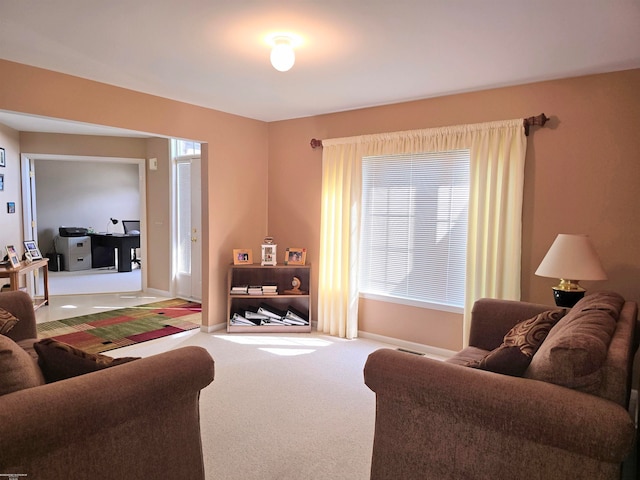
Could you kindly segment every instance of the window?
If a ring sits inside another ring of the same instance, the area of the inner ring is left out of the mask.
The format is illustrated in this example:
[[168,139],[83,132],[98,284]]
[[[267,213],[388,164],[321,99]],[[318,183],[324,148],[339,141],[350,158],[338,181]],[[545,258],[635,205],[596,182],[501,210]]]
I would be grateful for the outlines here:
[[468,149],[444,152],[363,157],[362,211],[359,288],[363,296],[381,296],[385,300],[419,305],[430,304],[463,308],[464,304],[470,157]]
[[195,155],[199,156],[201,153],[201,146],[200,142],[175,139],[173,141],[173,147],[174,151],[173,156],[176,157]]

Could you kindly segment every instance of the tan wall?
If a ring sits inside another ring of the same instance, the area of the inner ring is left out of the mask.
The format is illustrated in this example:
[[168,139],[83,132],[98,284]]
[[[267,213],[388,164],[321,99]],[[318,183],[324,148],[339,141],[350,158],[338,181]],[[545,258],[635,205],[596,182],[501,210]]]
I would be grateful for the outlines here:
[[[266,230],[266,216],[263,209],[255,205],[266,205],[267,194],[268,130],[265,123],[212,110],[7,61],[0,60],[3,79],[0,83],[0,109],[5,110],[148,132],[153,135],[192,139],[207,143],[202,156],[203,172],[207,185],[203,190],[203,235],[206,239],[206,248],[203,253],[203,323],[208,326],[225,322],[226,310],[226,269],[231,260],[231,250],[239,245],[258,248]],[[155,263],[157,255],[152,255],[147,261]],[[157,262],[165,262],[167,258],[157,258]],[[142,156],[146,156],[146,146],[142,151]]]
[[[22,245],[23,237],[22,204],[20,176],[20,163],[19,132],[8,127],[0,124],[0,148],[5,148],[5,167],[0,167],[0,174],[4,175],[4,190],[0,191],[0,259],[6,255],[5,245],[14,245],[20,254],[24,250]],[[15,202],[16,208],[13,214],[7,213],[7,202]],[[0,287],[5,284],[7,279],[0,279]]]
[[[146,156],[147,160],[146,180],[147,226],[147,257],[153,261],[146,261],[147,275],[147,287],[163,291],[171,291],[171,187],[170,139],[154,137],[147,140]],[[157,158],[157,170],[149,170],[147,161],[151,158]]]
[[[269,124],[269,230],[279,243],[309,248],[308,261],[318,264],[321,176],[321,151],[310,149],[310,138],[328,138],[526,117],[543,112],[552,119],[544,129],[534,129],[528,140],[523,217],[522,300],[553,304],[550,290],[555,280],[534,276],[535,270],[558,233],[585,233],[590,235],[610,278],[603,282],[583,282],[588,289],[612,289],[635,301],[640,300],[640,288],[637,280],[640,276],[640,203],[637,198],[640,175],[640,137],[636,132],[640,115],[640,69],[621,72],[524,85],[273,123]],[[459,316],[366,300],[361,300],[360,330],[453,350],[461,347],[462,330]]]
[[25,132],[20,132],[20,143],[21,153],[36,153],[58,155],[91,156],[131,158],[146,158],[146,139],[142,138],[120,137],[110,137],[90,135],[79,135]]

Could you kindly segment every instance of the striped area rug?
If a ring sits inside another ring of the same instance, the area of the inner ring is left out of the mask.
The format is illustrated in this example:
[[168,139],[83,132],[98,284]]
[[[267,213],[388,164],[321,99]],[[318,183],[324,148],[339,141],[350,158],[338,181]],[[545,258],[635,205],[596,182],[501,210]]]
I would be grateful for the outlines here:
[[198,328],[201,323],[201,304],[177,298],[168,300],[60,320],[37,324],[39,338],[52,338],[91,353],[98,353]]

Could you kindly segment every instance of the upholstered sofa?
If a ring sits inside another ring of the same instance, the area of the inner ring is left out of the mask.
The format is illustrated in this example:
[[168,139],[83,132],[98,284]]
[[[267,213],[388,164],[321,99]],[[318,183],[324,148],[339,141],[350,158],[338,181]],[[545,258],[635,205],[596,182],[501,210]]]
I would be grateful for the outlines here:
[[[19,319],[13,328],[0,337],[0,382],[4,391],[15,390],[0,396],[0,474],[26,474],[29,479],[65,480],[76,479],[130,479],[177,478],[204,479],[204,472],[199,419],[199,394],[214,378],[214,363],[207,351],[198,347],[186,347],[47,384],[38,369],[32,346],[37,335],[33,308],[29,295],[19,291],[0,293],[0,307]],[[17,364],[24,372],[15,370]]]
[[632,450],[635,433],[634,421],[628,410],[631,372],[636,345],[637,305],[613,293],[601,292],[584,298],[549,328],[522,375],[498,373],[479,368],[480,364],[505,347],[508,333],[517,323],[540,316],[552,307],[521,302],[485,299],[476,302],[473,309],[469,346],[446,362],[391,349],[382,349],[370,354],[365,366],[365,382],[376,395],[376,418],[371,473],[371,479],[435,480],[514,479],[620,479],[621,463]]

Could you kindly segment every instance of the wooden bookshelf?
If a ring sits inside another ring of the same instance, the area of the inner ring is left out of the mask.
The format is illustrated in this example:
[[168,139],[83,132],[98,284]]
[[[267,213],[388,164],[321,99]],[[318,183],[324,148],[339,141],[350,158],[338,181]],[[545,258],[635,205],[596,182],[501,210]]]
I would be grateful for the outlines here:
[[[251,264],[247,265],[231,265],[228,272],[227,297],[227,333],[278,333],[311,332],[311,306],[310,293],[311,265],[287,265],[263,266],[258,264]],[[278,310],[285,311],[290,307],[305,315],[309,322],[308,325],[258,325],[254,326],[232,325],[231,320],[234,313],[243,314],[247,309],[256,310],[261,304],[265,304]],[[277,285],[278,295],[265,295],[231,294],[232,287],[245,286]],[[303,294],[285,294],[285,290],[291,290],[293,277],[299,278],[301,282],[300,289]]]

